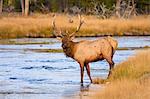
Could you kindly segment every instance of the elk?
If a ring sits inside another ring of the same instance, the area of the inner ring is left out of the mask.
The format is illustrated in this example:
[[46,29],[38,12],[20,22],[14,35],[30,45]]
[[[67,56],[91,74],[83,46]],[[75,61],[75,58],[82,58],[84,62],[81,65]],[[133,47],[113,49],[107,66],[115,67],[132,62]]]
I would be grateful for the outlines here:
[[113,57],[114,54],[118,44],[116,40],[111,37],[106,37],[99,39],[91,41],[87,40],[79,41],[77,42],[73,41],[73,37],[74,38],[76,33],[79,32],[80,29],[84,22],[84,21],[80,14],[79,17],[79,25],[76,30],[72,33],[69,34],[67,31],[58,30],[55,23],[56,15],[54,15],[53,18],[52,23],[53,35],[60,40],[61,40],[62,43],[62,47],[64,52],[67,57],[71,57],[72,58],[79,63],[80,67],[81,79],[81,83],[83,83],[84,67],[85,67],[89,78],[92,84],[92,79],[90,73],[90,68],[89,63],[91,62],[95,62],[97,61],[107,59],[105,60],[109,63],[110,69],[108,76],[109,77],[114,66]]

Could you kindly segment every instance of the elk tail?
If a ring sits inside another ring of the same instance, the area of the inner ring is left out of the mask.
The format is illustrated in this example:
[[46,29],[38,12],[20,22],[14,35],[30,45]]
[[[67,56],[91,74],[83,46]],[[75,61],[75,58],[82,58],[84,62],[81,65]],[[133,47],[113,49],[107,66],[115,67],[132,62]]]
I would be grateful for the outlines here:
[[107,38],[108,41],[111,45],[113,49],[114,52],[117,48],[118,46],[118,44],[117,40],[116,40],[113,38],[109,36]]

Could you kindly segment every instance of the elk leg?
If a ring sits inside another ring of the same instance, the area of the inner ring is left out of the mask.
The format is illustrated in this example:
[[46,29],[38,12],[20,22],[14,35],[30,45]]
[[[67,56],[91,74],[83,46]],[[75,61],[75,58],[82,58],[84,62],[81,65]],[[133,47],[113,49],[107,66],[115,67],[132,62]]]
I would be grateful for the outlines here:
[[91,82],[92,84],[92,79],[90,73],[90,67],[88,63],[86,66],[86,70],[88,75]]
[[109,73],[107,78],[109,78],[112,73],[112,70],[114,66],[114,61],[113,63],[109,63],[110,67]]
[[114,63],[112,59],[106,59],[106,60],[109,64],[110,68],[109,73],[107,79],[109,78],[112,73],[112,69],[114,68]]
[[84,71],[84,65],[80,63],[80,67],[81,79],[81,83],[83,83],[83,79]]

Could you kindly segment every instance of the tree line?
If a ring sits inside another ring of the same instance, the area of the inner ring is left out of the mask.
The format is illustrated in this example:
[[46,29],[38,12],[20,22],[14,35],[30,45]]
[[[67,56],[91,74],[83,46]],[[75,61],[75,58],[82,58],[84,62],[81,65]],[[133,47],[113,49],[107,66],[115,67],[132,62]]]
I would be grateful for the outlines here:
[[105,18],[115,14],[116,16],[121,17],[127,17],[131,15],[142,14],[150,14],[150,0],[0,0],[0,14],[3,12],[22,12],[22,15],[28,15],[31,13],[37,13],[35,12],[42,13],[56,12],[61,13],[71,13],[75,14],[77,13],[92,14],[101,16]]

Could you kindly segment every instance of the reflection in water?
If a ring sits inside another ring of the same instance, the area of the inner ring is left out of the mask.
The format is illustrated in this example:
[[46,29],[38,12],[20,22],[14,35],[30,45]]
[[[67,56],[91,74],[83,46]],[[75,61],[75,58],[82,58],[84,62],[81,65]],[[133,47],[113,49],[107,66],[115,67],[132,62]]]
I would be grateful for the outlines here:
[[87,84],[83,84],[82,82],[80,89],[80,95],[79,93],[80,99],[85,99],[85,96],[88,96],[88,93],[91,83]]
[[80,91],[82,92],[87,91],[89,91],[89,86],[90,88],[91,83],[87,84],[81,83]]
[[86,84],[81,84],[80,91],[79,95],[73,98],[76,99],[87,99],[87,97],[90,98],[88,97],[92,95],[92,92],[105,88],[101,85],[97,84],[85,83]]

